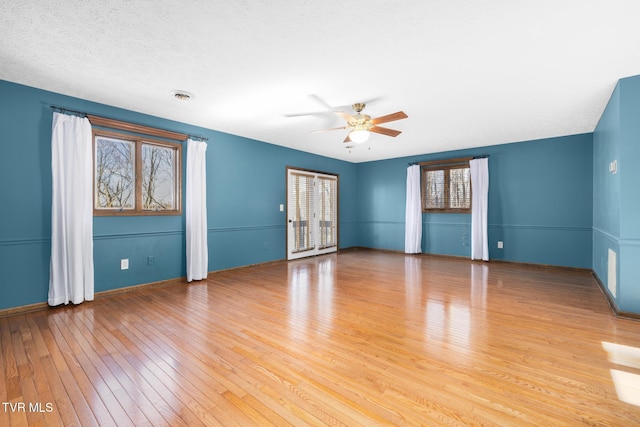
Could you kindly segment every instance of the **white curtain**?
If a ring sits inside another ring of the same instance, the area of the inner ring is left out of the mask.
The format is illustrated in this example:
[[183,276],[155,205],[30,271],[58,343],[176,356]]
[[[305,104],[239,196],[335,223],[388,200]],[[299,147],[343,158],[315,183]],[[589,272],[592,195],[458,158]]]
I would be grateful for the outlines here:
[[475,259],[489,261],[487,218],[489,181],[488,162],[487,158],[469,160],[471,178],[472,192],[471,240],[471,260]]
[[422,227],[422,212],[420,192],[420,182],[421,176],[420,169],[420,165],[413,165],[408,167],[407,172],[406,199],[405,228],[405,253],[421,253]]
[[50,274],[48,304],[54,306],[71,302],[75,304],[94,299],[93,230],[93,174],[92,131],[89,119],[54,112],[52,130],[52,224]]
[[186,188],[186,249],[187,281],[206,279],[208,271],[207,216],[206,187],[206,152],[207,144],[202,141],[196,141],[189,139],[187,145]]

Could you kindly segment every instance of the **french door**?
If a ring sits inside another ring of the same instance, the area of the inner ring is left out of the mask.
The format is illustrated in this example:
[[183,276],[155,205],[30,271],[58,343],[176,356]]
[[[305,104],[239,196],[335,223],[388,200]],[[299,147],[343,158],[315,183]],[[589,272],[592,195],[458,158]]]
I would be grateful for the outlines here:
[[337,251],[338,239],[338,176],[290,168],[287,168],[287,222],[287,256],[289,260]]

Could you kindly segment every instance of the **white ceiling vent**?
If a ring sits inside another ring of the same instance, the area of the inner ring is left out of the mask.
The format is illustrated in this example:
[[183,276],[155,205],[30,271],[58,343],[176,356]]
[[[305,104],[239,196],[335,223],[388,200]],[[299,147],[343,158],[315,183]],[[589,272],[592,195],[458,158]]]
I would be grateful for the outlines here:
[[180,90],[175,90],[170,93],[172,94],[175,99],[182,101],[188,101],[194,98],[194,95],[186,91]]

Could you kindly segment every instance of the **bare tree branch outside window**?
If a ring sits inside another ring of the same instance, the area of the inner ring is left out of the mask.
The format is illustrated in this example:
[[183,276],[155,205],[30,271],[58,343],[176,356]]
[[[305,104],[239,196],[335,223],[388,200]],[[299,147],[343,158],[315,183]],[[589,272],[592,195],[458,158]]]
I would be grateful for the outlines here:
[[450,175],[449,184],[450,184],[449,195],[449,207],[453,209],[468,209],[470,205],[470,168],[462,168],[460,169],[452,169],[449,171]]
[[134,167],[134,143],[126,141],[100,137],[96,139],[95,159],[95,186],[96,196],[95,200],[96,208],[115,209],[130,209],[134,208],[135,194]]
[[174,209],[175,203],[175,157],[173,149],[150,144],[142,144],[142,197],[144,210],[157,210]]
[[180,179],[180,169],[181,147],[179,143],[143,139],[130,135],[120,135],[115,133],[94,131],[95,135],[94,141],[95,183],[94,215],[172,215],[179,214],[181,210]]
[[445,207],[445,175],[443,170],[426,171],[426,195],[427,209],[441,209]]
[[469,166],[451,166],[447,165],[439,166],[438,165],[423,169],[422,186],[423,211],[459,213],[469,213],[471,206],[471,194],[470,171]]

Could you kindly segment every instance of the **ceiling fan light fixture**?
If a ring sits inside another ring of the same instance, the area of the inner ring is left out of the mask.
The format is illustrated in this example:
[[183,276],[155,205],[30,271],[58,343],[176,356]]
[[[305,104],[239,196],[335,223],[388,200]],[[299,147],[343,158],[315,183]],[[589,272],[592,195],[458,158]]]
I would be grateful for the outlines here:
[[366,104],[362,103],[357,103],[352,105],[353,109],[356,113],[355,116],[342,111],[334,111],[338,116],[347,121],[346,126],[338,127],[330,129],[324,129],[320,131],[329,131],[348,128],[349,132],[343,143],[350,143],[359,144],[363,143],[369,139],[371,133],[375,133],[393,137],[397,136],[402,132],[395,130],[380,126],[379,124],[385,123],[407,118],[408,116],[402,111],[374,118],[365,114],[361,114]]
[[370,132],[364,129],[357,129],[350,132],[349,137],[351,141],[358,144],[362,143],[368,140],[369,136],[370,136]]

